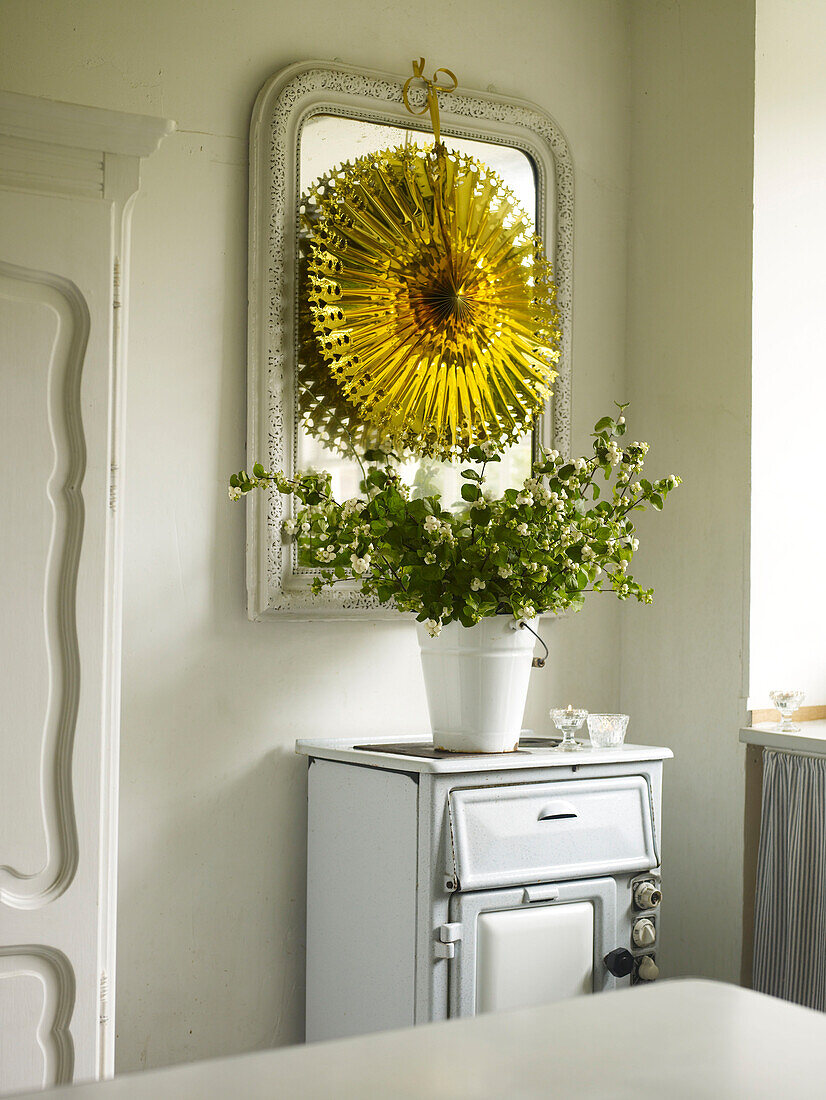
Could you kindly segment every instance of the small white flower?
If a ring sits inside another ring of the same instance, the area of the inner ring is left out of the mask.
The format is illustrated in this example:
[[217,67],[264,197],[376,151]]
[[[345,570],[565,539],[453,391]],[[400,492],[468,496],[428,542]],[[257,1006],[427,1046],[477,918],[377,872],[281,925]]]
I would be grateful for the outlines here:
[[309,533],[311,529],[311,525],[309,521],[304,520],[301,524],[300,527],[301,532],[305,534]]
[[576,471],[580,472],[583,471],[587,468],[587,461],[583,458],[578,458],[573,463]]
[[521,505],[529,506],[533,504],[533,498],[532,494],[528,493],[521,493],[516,498],[516,504]]
[[479,578],[472,578],[470,583],[470,587],[472,591],[478,591],[484,589],[487,583]]
[[536,616],[536,612],[534,606],[530,604],[525,604],[520,610],[517,617],[523,619],[530,619]]
[[617,447],[616,443],[612,440],[608,445],[606,452],[606,458],[612,466],[618,465],[624,455],[621,449]]
[[584,546],[582,550],[582,556],[583,560],[587,561],[593,559],[595,555],[594,551],[588,546]]
[[548,459],[555,462],[559,460],[560,454],[558,450],[551,450],[548,454]]
[[228,493],[230,500],[235,501],[240,500],[243,495],[241,489],[234,486],[229,486]]
[[436,517],[430,514],[425,520],[423,525],[426,532],[432,534],[438,531],[441,526],[440,520]]
[[282,532],[286,535],[293,535],[296,531],[296,524],[294,520],[289,518],[282,521]]
[[622,415],[617,419],[616,423],[619,425],[624,425],[626,421],[624,415]]
[[640,482],[636,482],[630,486],[631,493],[635,495],[639,494],[644,490]]
[[370,563],[370,555],[366,554],[360,558],[355,553],[351,555],[351,565],[353,572],[358,575],[362,575],[369,569]]
[[432,552],[428,552],[424,557],[425,564],[431,564],[435,563],[436,559],[436,555]]
[[498,567],[498,573],[501,578],[507,579],[512,575],[513,571],[512,566],[508,564],[505,564]]
[[528,526],[526,522],[522,522],[517,525],[516,530],[519,535],[524,536],[528,536]]
[[632,538],[630,543],[632,551],[637,551],[639,547],[639,538]]
[[440,620],[428,619],[424,621],[424,625],[431,637],[437,637],[441,631],[441,624]]

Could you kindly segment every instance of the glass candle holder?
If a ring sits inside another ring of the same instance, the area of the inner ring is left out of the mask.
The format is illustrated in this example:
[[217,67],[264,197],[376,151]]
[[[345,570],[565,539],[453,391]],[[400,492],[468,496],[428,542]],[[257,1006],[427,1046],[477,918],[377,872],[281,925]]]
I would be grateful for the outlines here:
[[778,731],[786,732],[797,731],[801,728],[791,721],[792,716],[802,704],[805,698],[805,693],[799,690],[787,691],[770,691],[770,697],[776,709],[780,712],[781,720],[777,727]]
[[592,746],[596,748],[611,748],[620,746],[624,742],[629,716],[625,714],[589,714],[587,718],[588,731]]
[[575,751],[581,749],[581,745],[576,741],[574,734],[583,724],[588,714],[588,710],[576,709],[570,704],[567,708],[557,708],[550,710],[550,716],[554,724],[563,734],[562,740],[556,747],[556,751]]

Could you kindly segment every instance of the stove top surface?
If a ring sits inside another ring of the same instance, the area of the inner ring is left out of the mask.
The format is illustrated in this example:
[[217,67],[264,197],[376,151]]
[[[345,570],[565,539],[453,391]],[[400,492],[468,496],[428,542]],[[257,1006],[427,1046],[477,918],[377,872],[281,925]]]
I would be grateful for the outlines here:
[[430,732],[392,738],[318,738],[298,739],[295,752],[309,757],[394,771],[436,774],[471,774],[491,772],[522,772],[562,768],[568,770],[581,767],[668,759],[672,754],[668,748],[624,744],[614,749],[595,750],[588,741],[580,742],[576,752],[556,752],[559,738],[538,736],[531,729],[524,729],[516,751],[501,753],[454,753],[435,750]]
[[[389,753],[431,760],[489,757],[502,757],[502,753],[457,753],[436,749],[431,742],[424,741],[420,742],[384,743],[380,745],[367,743],[353,745],[353,749],[383,754]],[[550,750],[560,743],[559,739],[526,736],[520,738],[516,751],[506,754],[510,757],[533,750],[545,748]]]

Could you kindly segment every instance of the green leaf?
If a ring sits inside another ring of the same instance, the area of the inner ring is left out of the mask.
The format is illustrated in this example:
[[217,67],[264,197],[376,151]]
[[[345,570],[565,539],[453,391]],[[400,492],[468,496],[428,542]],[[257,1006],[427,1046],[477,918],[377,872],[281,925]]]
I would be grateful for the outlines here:
[[463,479],[471,479],[475,481],[480,482],[482,479],[481,475],[476,471],[471,469],[466,469],[460,472]]
[[607,429],[615,427],[613,418],[607,416],[602,418],[596,423],[594,431],[598,433]]
[[653,493],[650,498],[650,501],[653,507],[657,510],[662,510],[663,506],[663,498],[657,493]]
[[266,472],[263,466],[260,462],[256,462],[253,467],[253,473],[254,477],[259,479],[264,477]]
[[470,502],[477,500],[481,497],[481,491],[477,485],[465,483],[461,488],[461,495],[464,500]]
[[240,488],[241,484],[239,477],[236,473],[230,476],[229,483],[232,487],[236,488]]
[[479,445],[468,448],[467,457],[471,460],[477,462],[484,462],[487,458]]
[[558,477],[562,480],[567,480],[574,474],[575,470],[573,464],[565,464],[558,472]]

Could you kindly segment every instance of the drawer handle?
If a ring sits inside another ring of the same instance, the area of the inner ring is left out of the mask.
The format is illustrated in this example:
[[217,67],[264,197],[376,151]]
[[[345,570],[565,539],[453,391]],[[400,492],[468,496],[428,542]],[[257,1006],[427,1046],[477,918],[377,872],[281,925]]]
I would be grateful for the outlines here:
[[576,808],[570,803],[562,800],[558,800],[548,804],[540,811],[538,820],[554,820],[575,818],[578,816]]

